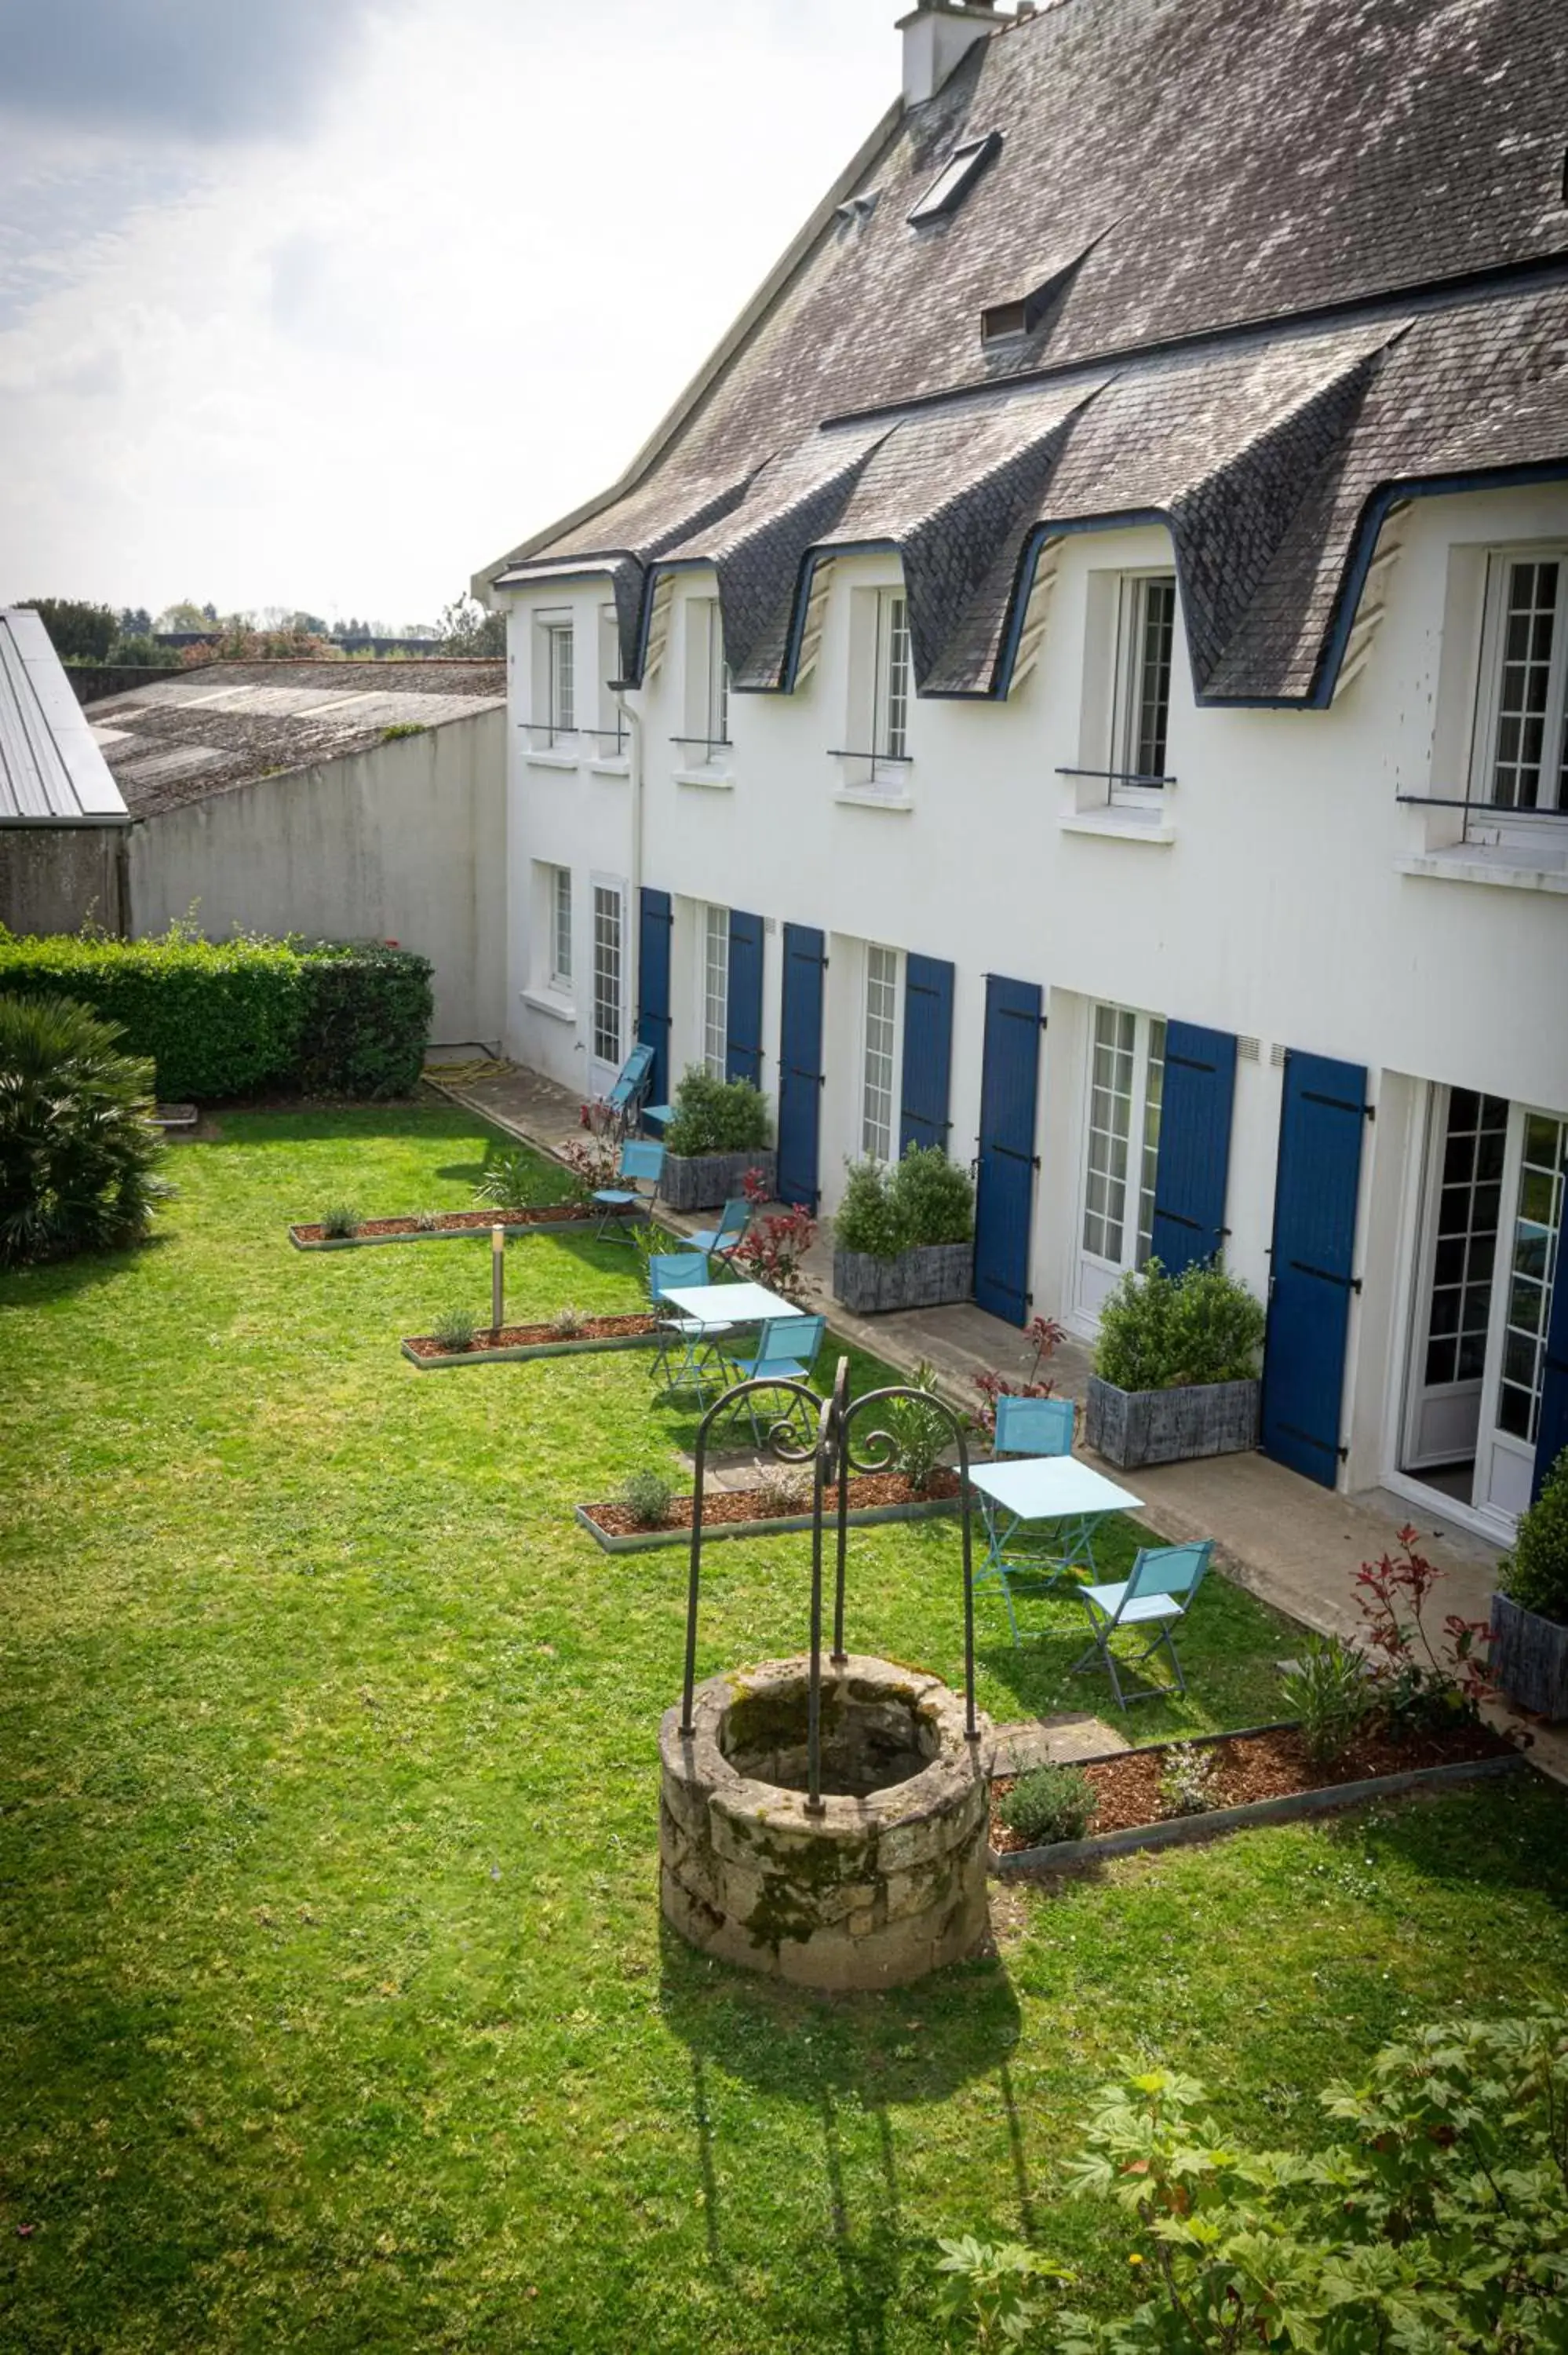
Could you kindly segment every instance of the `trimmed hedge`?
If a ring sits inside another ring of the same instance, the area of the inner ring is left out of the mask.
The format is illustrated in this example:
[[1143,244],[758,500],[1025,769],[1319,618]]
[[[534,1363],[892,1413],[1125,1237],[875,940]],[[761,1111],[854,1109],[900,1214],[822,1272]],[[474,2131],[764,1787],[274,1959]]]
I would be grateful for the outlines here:
[[160,1099],[213,1101],[269,1088],[376,1097],[407,1093],[418,1081],[431,1014],[430,965],[414,953],[379,945],[313,944],[241,938],[212,943],[176,925],[163,938],[131,941],[80,936],[18,937],[0,933],[0,992],[42,996],[69,996],[122,1028],[125,1051],[153,1059]]

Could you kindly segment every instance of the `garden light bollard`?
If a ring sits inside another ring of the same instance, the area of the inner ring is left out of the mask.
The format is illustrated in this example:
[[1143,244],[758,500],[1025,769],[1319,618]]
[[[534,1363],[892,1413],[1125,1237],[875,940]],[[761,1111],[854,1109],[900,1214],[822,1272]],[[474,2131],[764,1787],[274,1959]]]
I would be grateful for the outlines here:
[[503,1224],[497,1222],[492,1227],[492,1330],[498,1333],[503,1329],[504,1321],[504,1250],[505,1231]]

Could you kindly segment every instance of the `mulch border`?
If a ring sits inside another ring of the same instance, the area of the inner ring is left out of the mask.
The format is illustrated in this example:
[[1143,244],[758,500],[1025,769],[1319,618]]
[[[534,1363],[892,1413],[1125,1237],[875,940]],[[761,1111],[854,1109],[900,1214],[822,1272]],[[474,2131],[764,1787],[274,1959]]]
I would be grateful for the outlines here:
[[[1131,1852],[1196,1844],[1256,1825],[1309,1817],[1383,1797],[1520,1771],[1530,1763],[1521,1752],[1439,1764],[1252,1802],[1196,1816],[1137,1826],[1077,1840],[1003,1852],[988,1847],[988,1865],[992,1875],[1000,1879],[1065,1870]],[[1234,1732],[1192,1737],[1192,1746],[1211,1746],[1240,1736]],[[1122,1751],[1072,1761],[1075,1765],[1107,1764],[1129,1754]],[[1173,1745],[1169,1742],[1141,1746],[1147,1750],[1165,1750]],[[1248,1732],[1281,1730],[1269,1727],[1243,1730]]]
[[[590,1518],[595,1506],[577,1503],[573,1508],[575,1518],[607,1553],[629,1553],[678,1546],[690,1549],[692,1532],[690,1527],[614,1535],[605,1531]],[[958,1513],[962,1499],[956,1498],[912,1499],[902,1503],[851,1508],[846,1517],[847,1526],[859,1527],[917,1520]],[[704,1545],[722,1540],[810,1531],[814,1524],[811,1513],[744,1521],[704,1524]],[[824,1527],[836,1526],[836,1512],[825,1517]]]
[[[304,1236],[304,1227],[315,1221],[291,1223],[287,1231],[293,1247],[303,1252],[343,1251],[387,1245],[419,1243],[450,1240],[488,1240],[491,1227],[499,1223],[511,1233],[548,1232],[573,1232],[599,1224],[598,1212],[575,1212],[571,1216],[545,1218],[526,1212],[499,1211],[481,1223],[418,1230],[404,1233],[326,1238]],[[635,1223],[635,1213],[614,1213],[620,1223]],[[442,1214],[467,1217],[466,1213]]]
[[468,1365],[528,1361],[573,1355],[653,1347],[661,1337],[656,1330],[639,1334],[581,1337],[491,1348],[477,1348],[447,1355],[419,1353],[412,1347],[412,1339],[434,1337],[412,1337],[400,1344],[401,1354],[420,1371],[442,1370]]

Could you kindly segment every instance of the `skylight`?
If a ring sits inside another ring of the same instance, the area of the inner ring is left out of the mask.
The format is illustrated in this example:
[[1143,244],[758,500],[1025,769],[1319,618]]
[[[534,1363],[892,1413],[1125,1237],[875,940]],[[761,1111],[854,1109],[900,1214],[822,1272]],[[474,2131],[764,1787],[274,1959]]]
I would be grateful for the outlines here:
[[1002,144],[1002,133],[996,131],[958,147],[908,215],[908,223],[920,229],[954,213]]

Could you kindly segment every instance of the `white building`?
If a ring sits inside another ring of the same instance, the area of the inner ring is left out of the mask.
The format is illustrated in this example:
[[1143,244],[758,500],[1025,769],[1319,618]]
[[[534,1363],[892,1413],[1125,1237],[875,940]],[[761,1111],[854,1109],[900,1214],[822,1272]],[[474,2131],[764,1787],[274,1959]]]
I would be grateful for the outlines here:
[[976,1298],[1004,1317],[1052,1313],[1086,1335],[1120,1272],[1155,1252],[1172,1266],[1215,1250],[1269,1301],[1265,1447],[1324,1484],[1390,1486],[1487,1533],[1504,1533],[1568,1433],[1568,1284],[1552,1287],[1568,1152],[1568,221],[1562,171],[1568,74],[1558,0],[1072,0],[1017,16],[929,0],[904,21],[906,91],[620,485],[488,569],[475,586],[510,612],[508,1050],[574,1087],[603,1090],[635,1035],[660,1050],[659,1093],[689,1061],[756,1075],[779,1111],[781,1191],[832,1209],[847,1157],[938,1137],[980,1179]]

